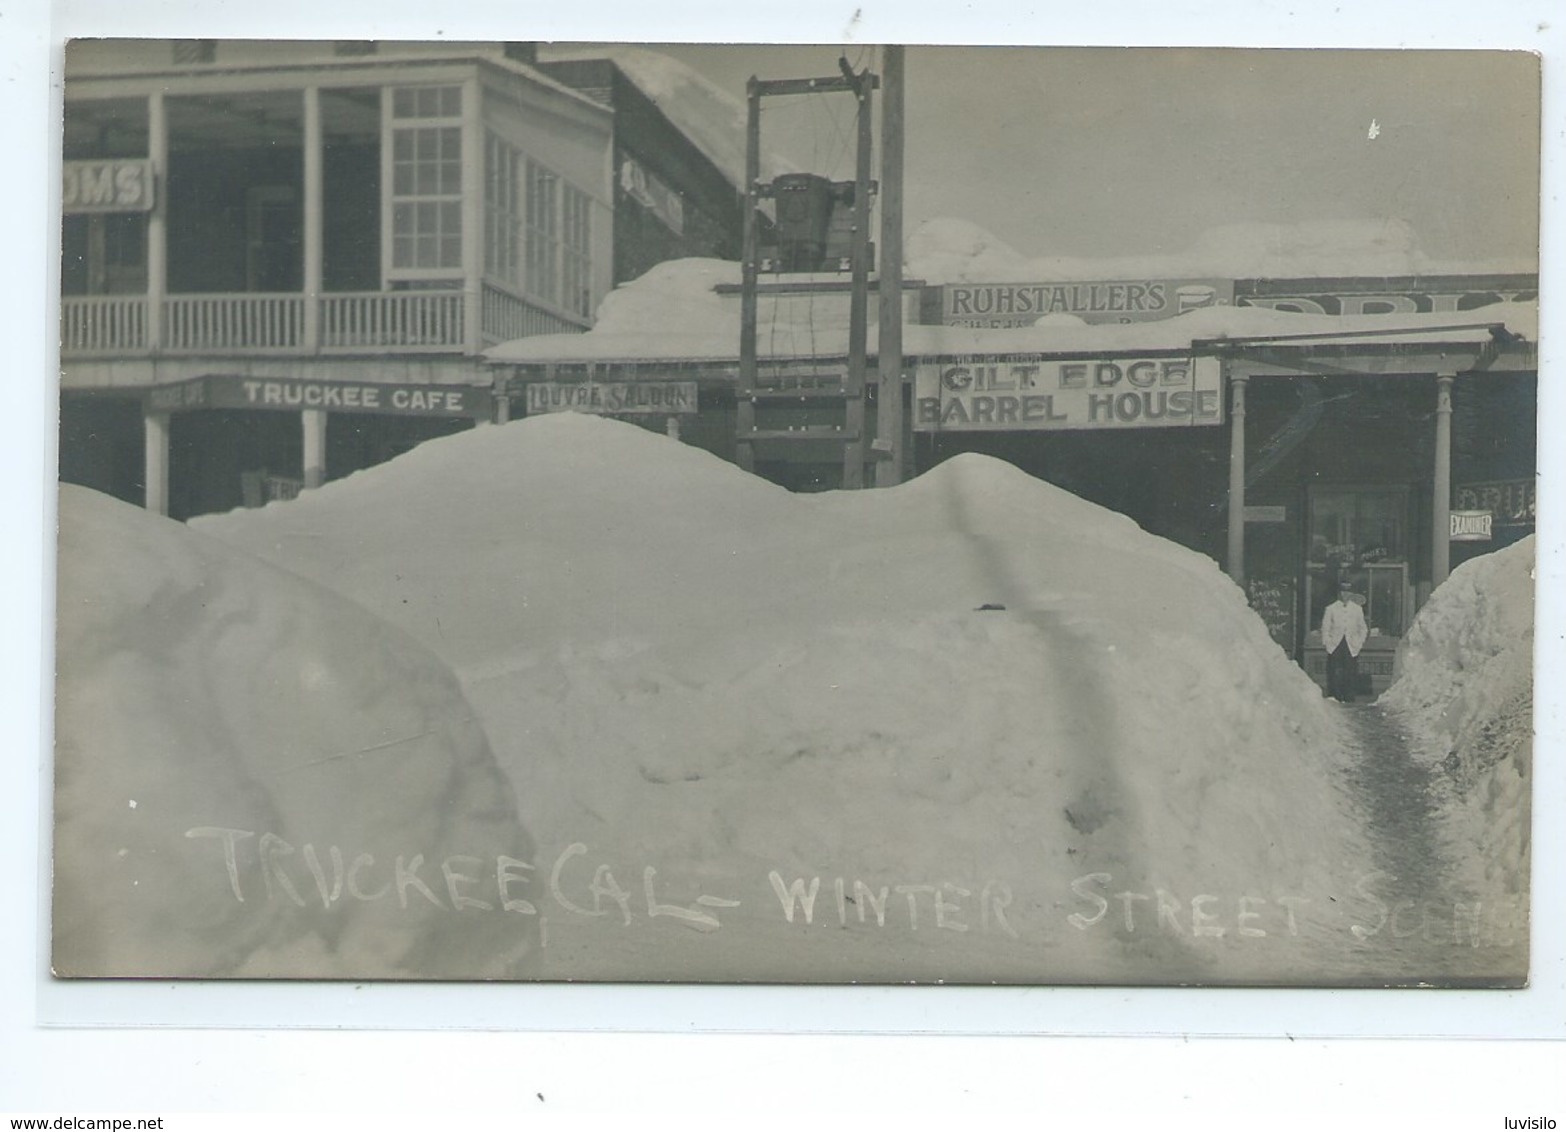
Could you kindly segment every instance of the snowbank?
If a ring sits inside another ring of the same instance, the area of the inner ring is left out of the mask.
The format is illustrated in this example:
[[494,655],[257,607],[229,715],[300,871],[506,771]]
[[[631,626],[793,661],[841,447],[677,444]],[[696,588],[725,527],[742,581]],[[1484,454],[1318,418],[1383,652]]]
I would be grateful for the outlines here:
[[172,523],[85,489],[63,486],[60,497],[54,890],[54,969],[67,975],[365,977],[494,977],[527,973],[537,953],[537,928],[527,916],[454,909],[453,897],[487,899],[500,857],[531,858],[532,847],[477,722],[444,664],[407,636],[331,592]]
[[1458,820],[1490,887],[1512,894],[1528,893],[1532,729],[1535,538],[1531,536],[1513,545],[1461,564],[1421,609],[1400,649],[1398,679],[1381,698],[1417,735],[1416,753],[1442,764],[1459,796]]
[[1133,523],[985,457],[960,456],[896,490],[793,496],[705,453],[629,425],[562,413],[446,438],[283,505],[197,520],[198,529],[343,592],[417,637],[455,668],[510,777],[554,891],[545,970],[566,977],[801,978],[1147,978],[1149,954],[1158,977],[1223,979],[1279,969],[1293,896],[1318,901],[1348,885],[1362,852],[1329,783],[1343,737],[1314,685],[1276,647],[1235,586],[1207,559],[1140,531]]

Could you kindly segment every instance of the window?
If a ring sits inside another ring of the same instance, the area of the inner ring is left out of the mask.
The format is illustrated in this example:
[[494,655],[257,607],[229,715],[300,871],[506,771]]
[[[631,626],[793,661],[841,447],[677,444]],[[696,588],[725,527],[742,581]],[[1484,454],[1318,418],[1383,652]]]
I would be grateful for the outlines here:
[[585,193],[566,185],[562,197],[562,255],[560,304],[573,313],[587,317],[592,313],[590,202]]
[[559,303],[557,262],[560,239],[558,203],[559,178],[552,172],[532,161],[527,161],[526,243],[526,289],[537,297],[553,303]]
[[461,87],[455,87],[395,88],[393,98],[391,215],[392,219],[392,271],[414,274],[462,270],[462,166]]
[[520,213],[519,156],[513,148],[496,136],[490,134],[486,143],[485,223],[485,271],[494,278],[516,286],[520,281],[518,239],[522,224]]
[[334,54],[341,57],[369,56],[376,54],[376,41],[356,40],[335,41],[333,47]]
[[488,276],[518,293],[585,318],[592,316],[594,303],[591,218],[592,198],[547,167],[525,156],[505,140],[491,133],[485,141],[484,203],[485,207],[484,270]]

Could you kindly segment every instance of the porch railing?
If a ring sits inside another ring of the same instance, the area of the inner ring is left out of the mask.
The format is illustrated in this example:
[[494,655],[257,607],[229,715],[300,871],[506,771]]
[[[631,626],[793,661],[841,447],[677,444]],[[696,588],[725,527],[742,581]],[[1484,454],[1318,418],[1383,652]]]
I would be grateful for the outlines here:
[[481,321],[481,334],[486,345],[537,335],[575,333],[586,330],[590,324],[584,319],[572,319],[533,303],[487,281],[482,288]]
[[66,354],[111,353],[141,352],[147,350],[147,299],[141,296],[64,297],[61,306],[61,350]]
[[61,352],[68,356],[132,356],[151,353],[315,354],[325,352],[465,353],[495,342],[537,334],[579,332],[588,325],[486,284],[480,302],[480,342],[469,344],[467,321],[469,296],[461,290],[331,293],[320,296],[311,318],[310,300],[302,294],[183,294],[164,297],[156,325],[148,320],[154,304],[145,296],[71,296],[61,300]]
[[465,347],[464,293],[460,291],[412,291],[332,294],[321,296],[321,349],[343,350],[393,348],[401,350],[453,351]]
[[304,345],[305,298],[296,294],[246,294],[242,295],[171,295],[165,299],[163,348],[170,352],[197,352],[215,350],[296,351]]

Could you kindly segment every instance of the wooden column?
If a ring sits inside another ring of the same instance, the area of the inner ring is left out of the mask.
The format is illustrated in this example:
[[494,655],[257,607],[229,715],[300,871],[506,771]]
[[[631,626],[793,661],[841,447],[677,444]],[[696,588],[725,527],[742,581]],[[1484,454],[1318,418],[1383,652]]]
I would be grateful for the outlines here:
[[146,345],[154,354],[160,349],[163,339],[163,311],[167,289],[168,158],[169,140],[165,97],[163,91],[155,91],[148,96],[148,156],[152,166],[154,182],[152,208],[147,215],[147,278]]
[[1247,374],[1235,374],[1230,378],[1231,398],[1230,432],[1231,438],[1228,503],[1228,543],[1226,571],[1240,587],[1245,585],[1244,541],[1245,529],[1245,451],[1246,391],[1249,378]]
[[906,479],[908,458],[904,436],[902,361],[902,268],[904,133],[904,48],[894,45],[884,48],[880,208],[878,379],[877,436],[882,445],[890,444],[890,455],[875,464],[876,486],[896,485]]
[[1432,586],[1439,586],[1450,574],[1451,452],[1452,394],[1456,374],[1442,374],[1437,376],[1437,400],[1435,422],[1436,427],[1433,476],[1432,561]]
[[739,370],[736,391],[736,461],[743,470],[754,472],[754,446],[750,436],[755,427],[755,390],[758,370],[757,303],[759,236],[756,214],[758,184],[760,177],[760,129],[761,95],[758,78],[751,76],[747,85],[747,115],[745,181],[742,199],[742,278]]
[[327,411],[310,409],[302,411],[301,416],[303,439],[303,484],[306,489],[319,488],[325,481]]
[[462,248],[464,283],[464,333],[465,353],[476,357],[482,350],[482,277],[484,265],[484,179],[485,139],[480,106],[482,88],[476,79],[471,79],[462,86],[461,153],[462,223]]
[[846,490],[864,487],[868,304],[868,279],[872,128],[870,76],[866,73],[857,77],[854,91],[857,104],[857,151],[853,224],[848,371],[849,387],[844,428],[850,438],[844,446],[842,485]]
[[303,90],[303,280],[304,300],[303,323],[303,346],[311,353],[317,352],[320,342],[320,315],[323,269],[323,144],[321,124],[320,89],[312,86]]
[[170,431],[170,414],[144,411],[145,462],[144,466],[145,510],[164,516],[169,513]]

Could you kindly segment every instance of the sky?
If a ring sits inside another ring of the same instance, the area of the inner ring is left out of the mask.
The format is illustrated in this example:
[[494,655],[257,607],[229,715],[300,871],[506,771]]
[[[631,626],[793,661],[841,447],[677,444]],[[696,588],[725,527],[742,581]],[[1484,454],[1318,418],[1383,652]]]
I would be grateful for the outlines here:
[[[1292,224],[1347,220],[1407,222],[1428,256],[1441,261],[1532,264],[1537,256],[1539,77],[1537,57],[1521,51],[1487,53],[1140,48],[916,47],[908,49],[906,69],[906,215],[909,232],[928,219],[951,216],[976,222],[1028,256],[1120,256],[1179,251],[1213,226],[1237,222]],[[804,169],[847,180],[853,173],[853,104],[848,95],[764,99],[762,142]],[[822,77],[838,74],[838,58],[879,71],[879,51],[871,46],[683,45],[659,47],[743,101],[746,78]]]

